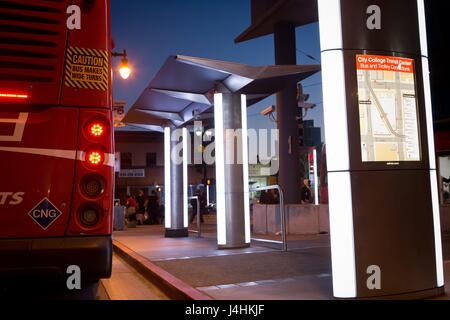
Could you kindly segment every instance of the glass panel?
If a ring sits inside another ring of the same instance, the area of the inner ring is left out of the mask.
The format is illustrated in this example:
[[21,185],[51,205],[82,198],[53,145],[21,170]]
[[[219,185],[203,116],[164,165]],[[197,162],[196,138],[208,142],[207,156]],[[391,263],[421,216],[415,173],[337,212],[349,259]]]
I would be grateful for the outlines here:
[[420,141],[414,65],[414,60],[390,56],[356,55],[357,69],[361,138],[362,158],[363,162],[390,162],[395,163],[417,161],[421,160]]

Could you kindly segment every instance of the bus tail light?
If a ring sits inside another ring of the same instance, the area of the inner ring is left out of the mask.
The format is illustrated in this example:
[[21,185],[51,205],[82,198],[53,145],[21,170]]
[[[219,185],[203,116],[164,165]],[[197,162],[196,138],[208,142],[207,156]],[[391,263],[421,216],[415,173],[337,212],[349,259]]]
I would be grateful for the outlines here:
[[96,225],[100,220],[100,213],[98,209],[94,206],[87,206],[81,210],[80,213],[80,220],[82,224],[86,227],[92,227]]
[[103,137],[107,134],[108,126],[106,125],[101,121],[92,121],[87,127],[87,135],[91,138],[98,139]]
[[86,160],[90,166],[97,167],[99,167],[103,165],[105,160],[105,156],[103,152],[96,150],[91,150],[86,153]]
[[83,193],[87,196],[91,198],[96,198],[103,194],[104,192],[105,184],[100,176],[94,175],[88,175],[82,179],[81,186]]

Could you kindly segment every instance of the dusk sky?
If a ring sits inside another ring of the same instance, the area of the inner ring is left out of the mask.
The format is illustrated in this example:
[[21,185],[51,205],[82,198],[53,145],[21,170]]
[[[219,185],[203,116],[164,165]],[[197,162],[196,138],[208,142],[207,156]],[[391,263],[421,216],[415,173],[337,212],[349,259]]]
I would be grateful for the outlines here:
[[[114,99],[126,100],[128,109],[135,102],[140,94],[156,74],[169,55],[180,54],[257,65],[274,65],[274,51],[273,36],[267,36],[239,44],[234,44],[234,39],[250,25],[250,0],[153,0],[149,1],[129,0],[112,0],[112,32],[116,47],[115,51],[127,50],[134,75],[128,80],[124,82],[116,72],[114,80]],[[297,48],[320,60],[320,49],[318,23],[297,28]],[[314,119],[317,126],[323,126],[321,74],[318,74],[304,81],[305,91],[311,94],[310,101],[318,104],[317,108],[309,113],[307,119]],[[259,116],[259,112],[275,102],[274,96],[248,109],[250,128],[270,128],[276,125],[268,119]],[[298,64],[316,64],[317,62],[298,52]],[[114,58],[115,72],[120,62],[120,58]]]

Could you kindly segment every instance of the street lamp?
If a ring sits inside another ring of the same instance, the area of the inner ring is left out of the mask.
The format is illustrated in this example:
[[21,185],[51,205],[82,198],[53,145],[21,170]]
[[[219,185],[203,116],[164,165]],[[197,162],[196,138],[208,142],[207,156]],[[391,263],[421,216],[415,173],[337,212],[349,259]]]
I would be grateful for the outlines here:
[[131,73],[131,69],[130,69],[128,61],[127,52],[128,51],[124,50],[123,53],[117,53],[113,52],[112,55],[114,57],[122,57],[121,66],[120,64],[119,72],[122,78],[122,79],[126,80],[130,77]]

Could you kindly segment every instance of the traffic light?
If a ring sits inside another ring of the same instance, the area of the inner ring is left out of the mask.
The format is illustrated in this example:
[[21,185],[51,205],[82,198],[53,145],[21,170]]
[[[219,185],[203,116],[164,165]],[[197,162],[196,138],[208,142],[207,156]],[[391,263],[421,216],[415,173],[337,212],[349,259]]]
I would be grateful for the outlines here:
[[310,98],[310,94],[304,94],[304,92],[302,84],[298,84],[297,89],[297,97],[298,107],[306,110],[313,109],[317,106],[316,104],[308,103],[307,102]]
[[215,184],[215,179],[213,179],[207,178],[209,179],[205,179],[203,182],[204,185],[211,186]]

